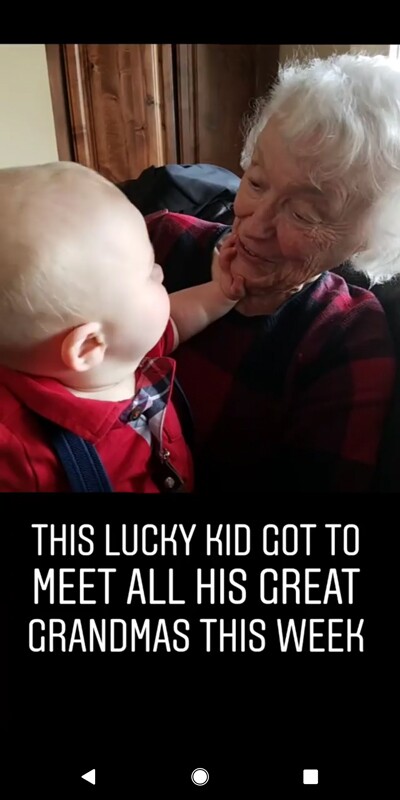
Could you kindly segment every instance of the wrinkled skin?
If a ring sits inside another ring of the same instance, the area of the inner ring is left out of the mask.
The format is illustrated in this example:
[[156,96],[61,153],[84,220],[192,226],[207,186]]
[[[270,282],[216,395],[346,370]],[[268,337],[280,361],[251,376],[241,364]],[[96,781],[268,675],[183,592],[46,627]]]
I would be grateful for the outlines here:
[[[221,249],[222,256],[229,254],[232,274],[243,276],[247,295],[236,307],[245,315],[272,313],[290,296],[325,270],[336,268],[362,248],[365,211],[356,194],[350,196],[343,186],[327,183],[318,190],[311,181],[312,162],[293,153],[285,142],[276,119],[271,118],[259,136],[251,163],[243,176],[234,204],[235,216],[232,235],[226,238]],[[215,262],[213,270],[219,269]]]

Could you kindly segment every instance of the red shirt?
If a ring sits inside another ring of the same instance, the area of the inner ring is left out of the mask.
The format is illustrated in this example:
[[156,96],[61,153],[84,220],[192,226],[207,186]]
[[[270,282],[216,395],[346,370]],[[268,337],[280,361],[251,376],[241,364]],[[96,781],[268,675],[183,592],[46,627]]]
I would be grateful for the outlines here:
[[[115,402],[93,400],[75,396],[56,380],[28,375],[0,366],[0,492],[69,492],[69,486],[63,467],[48,441],[40,416],[76,434],[94,445],[106,471],[115,492],[156,493],[164,489],[156,483],[153,466],[159,456],[167,453],[168,462],[183,480],[184,491],[190,491],[193,487],[192,462],[171,397],[176,361],[165,356],[173,348],[173,331],[169,323],[162,339],[141,363],[136,373],[136,394],[134,399]],[[135,428],[146,413],[147,424]],[[150,430],[152,434],[153,454],[150,445]]]
[[[337,273],[325,272],[270,315],[245,317],[234,309],[197,335],[182,344],[176,351],[177,377],[191,408],[195,434],[196,492],[215,494],[225,493],[312,492],[363,492],[372,490],[384,422],[392,397],[396,367],[392,343],[383,309],[373,293],[348,284]],[[166,289],[171,292],[209,281],[214,246],[228,229],[219,224],[175,213],[159,212],[146,219],[157,262],[163,267]]]

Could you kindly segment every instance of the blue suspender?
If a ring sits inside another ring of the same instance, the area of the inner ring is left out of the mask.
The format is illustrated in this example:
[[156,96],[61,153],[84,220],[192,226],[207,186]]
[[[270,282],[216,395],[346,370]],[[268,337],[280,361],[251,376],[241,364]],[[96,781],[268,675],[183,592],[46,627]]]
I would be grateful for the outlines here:
[[72,492],[112,492],[113,490],[95,447],[90,443],[67,430],[51,424],[49,428],[53,446],[67,475]]

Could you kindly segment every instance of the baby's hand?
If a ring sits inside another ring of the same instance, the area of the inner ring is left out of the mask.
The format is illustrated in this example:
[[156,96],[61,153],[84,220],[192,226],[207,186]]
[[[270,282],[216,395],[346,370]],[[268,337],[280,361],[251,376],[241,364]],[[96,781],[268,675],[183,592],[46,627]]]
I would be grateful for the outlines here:
[[236,244],[237,238],[236,234],[232,231],[229,235],[224,238],[221,245],[219,249],[219,253],[220,259],[226,263],[230,264],[237,252],[236,248]]
[[233,259],[236,254],[236,236],[232,232],[224,241],[219,252],[219,282],[222,291],[228,299],[237,302],[245,296],[245,291],[244,280],[242,276],[238,275],[233,276],[231,272],[231,264]]

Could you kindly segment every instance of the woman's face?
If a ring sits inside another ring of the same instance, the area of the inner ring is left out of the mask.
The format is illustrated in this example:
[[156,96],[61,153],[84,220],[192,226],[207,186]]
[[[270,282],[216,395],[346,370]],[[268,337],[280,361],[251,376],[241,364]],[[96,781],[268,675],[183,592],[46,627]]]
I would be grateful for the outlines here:
[[272,117],[258,138],[251,164],[244,174],[236,197],[234,230],[237,235],[237,254],[232,263],[232,273],[244,275],[247,290],[250,295],[261,295],[265,293],[293,291],[325,270],[334,269],[360,249],[362,242],[362,223],[365,217],[356,196],[352,198],[340,187],[326,184],[322,192],[312,184],[309,176],[311,163],[294,157],[283,140],[276,120]]

